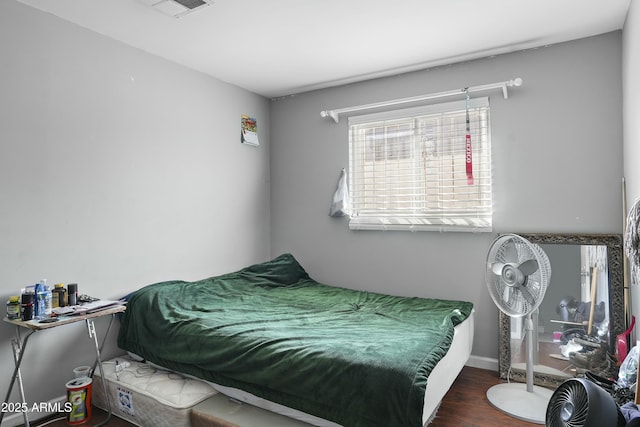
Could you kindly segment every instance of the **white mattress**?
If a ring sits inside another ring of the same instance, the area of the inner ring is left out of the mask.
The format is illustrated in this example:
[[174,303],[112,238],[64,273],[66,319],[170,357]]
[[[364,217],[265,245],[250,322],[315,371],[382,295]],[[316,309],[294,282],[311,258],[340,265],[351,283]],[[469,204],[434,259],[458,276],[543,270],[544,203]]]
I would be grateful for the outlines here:
[[[443,398],[468,360],[472,349],[474,333],[474,310],[465,321],[455,327],[454,337],[450,349],[434,368],[429,376],[426,389],[422,420],[424,425],[430,423]],[[340,425],[264,399],[235,388],[212,384],[216,390],[234,399],[320,427],[341,427]]]
[[[190,426],[190,408],[217,393],[208,383],[147,364],[138,362],[128,357],[120,357],[103,363],[111,409],[114,414],[136,425],[144,427],[161,427]],[[102,383],[102,375],[98,369],[95,374],[93,388],[94,404],[102,409],[107,409]],[[120,366],[130,365],[120,371],[116,372],[116,360]]]

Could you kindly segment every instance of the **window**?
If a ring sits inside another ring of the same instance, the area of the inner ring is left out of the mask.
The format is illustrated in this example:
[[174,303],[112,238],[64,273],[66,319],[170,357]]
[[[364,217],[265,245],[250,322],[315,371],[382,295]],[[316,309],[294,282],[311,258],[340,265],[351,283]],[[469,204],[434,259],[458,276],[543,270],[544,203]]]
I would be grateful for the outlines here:
[[[469,116],[471,157],[467,159],[467,110],[465,101],[460,101],[373,114],[349,118],[350,189],[352,206],[350,229],[468,231],[492,231],[492,197],[489,105],[487,97],[469,100]],[[468,174],[466,160],[470,160],[472,179]]]

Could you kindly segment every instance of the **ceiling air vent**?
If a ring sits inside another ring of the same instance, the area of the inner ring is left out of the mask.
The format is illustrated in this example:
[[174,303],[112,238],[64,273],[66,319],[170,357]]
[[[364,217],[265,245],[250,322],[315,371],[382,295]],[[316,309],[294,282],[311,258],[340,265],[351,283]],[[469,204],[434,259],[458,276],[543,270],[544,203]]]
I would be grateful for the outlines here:
[[213,0],[141,0],[142,2],[167,15],[177,18],[181,17],[203,7],[213,4]]

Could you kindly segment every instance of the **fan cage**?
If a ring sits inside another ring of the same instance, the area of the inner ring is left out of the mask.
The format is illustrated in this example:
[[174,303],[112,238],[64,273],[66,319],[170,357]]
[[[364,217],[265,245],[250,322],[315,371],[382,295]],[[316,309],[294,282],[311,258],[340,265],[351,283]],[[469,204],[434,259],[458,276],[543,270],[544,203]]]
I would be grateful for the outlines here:
[[625,425],[625,420],[611,395],[605,390],[593,382],[583,378],[572,378],[562,383],[554,392],[547,407],[545,422],[546,427],[617,427]]
[[[487,257],[486,281],[491,297],[499,308],[508,315],[516,318],[529,315],[538,308],[544,296],[551,274],[551,267],[547,254],[538,246],[515,234],[506,234],[499,237],[493,242]],[[497,263],[513,265],[520,265],[529,260],[535,260],[538,265],[536,271],[526,277],[523,285],[524,291],[518,286],[510,286],[502,278],[493,271],[493,265]],[[525,296],[523,292],[527,292],[531,297]]]
[[547,426],[562,427],[584,426],[589,414],[589,400],[585,389],[582,383],[572,381],[561,384],[554,394],[547,409]]

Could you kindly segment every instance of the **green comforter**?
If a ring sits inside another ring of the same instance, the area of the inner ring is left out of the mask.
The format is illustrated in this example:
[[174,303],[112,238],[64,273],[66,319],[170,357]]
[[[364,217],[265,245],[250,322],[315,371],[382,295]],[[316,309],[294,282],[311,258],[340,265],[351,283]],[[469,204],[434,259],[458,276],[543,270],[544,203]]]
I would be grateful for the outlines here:
[[398,297],[323,285],[313,280],[289,253],[271,261],[251,266],[236,272],[195,282],[175,281],[158,283],[141,288],[130,297],[118,336],[118,345],[159,365],[223,385],[238,388],[264,398],[349,427],[422,426],[422,412],[425,389],[430,372],[447,351],[453,337],[453,327],[471,315],[472,304],[468,302]]

